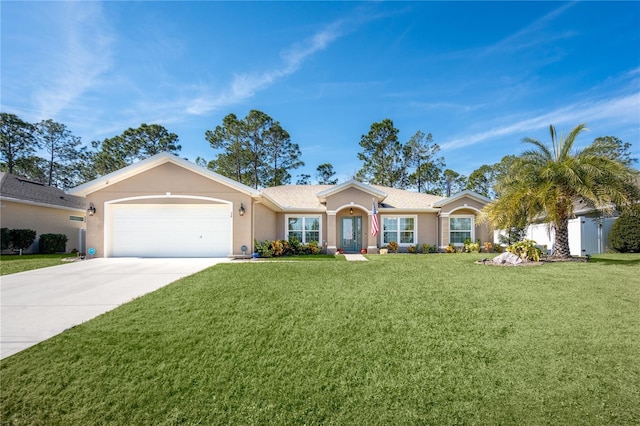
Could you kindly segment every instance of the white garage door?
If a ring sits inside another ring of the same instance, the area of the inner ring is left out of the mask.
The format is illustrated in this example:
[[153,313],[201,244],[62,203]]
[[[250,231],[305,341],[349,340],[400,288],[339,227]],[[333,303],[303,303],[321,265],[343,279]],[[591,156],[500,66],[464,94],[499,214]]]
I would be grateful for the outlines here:
[[155,205],[146,204],[144,205],[112,205],[110,209],[110,221],[108,229],[110,236],[110,249],[108,246],[108,256],[119,257],[219,257],[231,254],[232,238],[231,205],[187,204]]

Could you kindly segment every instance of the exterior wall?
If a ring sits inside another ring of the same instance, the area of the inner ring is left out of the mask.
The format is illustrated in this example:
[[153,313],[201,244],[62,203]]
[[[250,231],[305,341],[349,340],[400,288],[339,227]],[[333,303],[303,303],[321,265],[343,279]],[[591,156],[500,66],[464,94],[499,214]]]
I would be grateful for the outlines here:
[[437,246],[438,242],[438,218],[436,213],[429,214],[422,214],[418,215],[418,244],[425,244],[433,245]]
[[[216,203],[210,200],[200,200],[184,197],[206,197],[232,203],[233,221],[233,254],[240,255],[242,245],[253,248],[252,227],[252,201],[251,197],[232,188],[192,172],[172,163],[165,163],[156,167],[87,195],[86,199],[87,204],[91,202],[96,206],[96,215],[87,217],[87,247],[92,247],[96,250],[95,257],[103,257],[105,242],[105,213],[107,209],[107,204],[115,200],[152,196],[158,198],[129,200],[120,202],[135,204],[149,203],[154,204],[193,203]],[[238,214],[242,202],[246,212],[243,217]]]
[[475,214],[476,213],[484,208],[485,204],[470,197],[465,196],[451,203],[442,206],[441,210],[441,214],[449,213],[454,214],[463,214],[458,211],[462,209],[466,210],[471,211]]
[[[254,238],[259,241],[270,240],[278,239],[277,224],[278,214],[262,204],[256,202],[253,209],[254,229]],[[251,246],[253,249],[253,240]]]
[[440,243],[440,248],[442,248],[448,246],[450,242],[450,232],[449,219],[448,217],[440,218],[441,222],[441,227],[440,225],[441,230]]
[[[326,206],[328,211],[335,212],[335,215],[329,214],[327,218],[326,234],[326,240],[327,252],[332,253],[341,248],[341,230],[342,218],[346,217],[361,216],[362,218],[361,248],[367,249],[371,252],[377,251],[377,238],[370,235],[370,211],[373,206],[373,197],[372,195],[357,188],[348,188],[332,195],[327,198]],[[349,212],[352,207],[353,215]]]
[[488,241],[493,241],[493,235],[491,230],[484,224],[478,224],[477,215],[485,205],[484,203],[468,196],[465,196],[452,202],[442,206],[441,210],[440,225],[439,247],[443,248],[449,245],[450,241],[450,226],[449,217],[457,215],[475,215],[474,240],[480,240],[481,244]]
[[354,209],[359,206],[368,211],[372,209],[373,199],[374,197],[370,194],[362,191],[356,188],[348,188],[328,197],[326,205],[328,211],[334,211],[346,205],[352,206]]
[[70,209],[49,207],[41,206],[10,201],[2,200],[1,214],[2,218],[1,225],[4,228],[15,229],[33,229],[37,233],[35,242],[25,253],[35,253],[39,252],[39,235],[48,233],[61,234],[67,235],[68,240],[66,246],[66,253],[74,249],[80,251],[84,248],[83,244],[80,240],[80,230],[85,228],[85,222],[75,221],[70,220],[70,216],[79,216],[84,218],[87,212]]

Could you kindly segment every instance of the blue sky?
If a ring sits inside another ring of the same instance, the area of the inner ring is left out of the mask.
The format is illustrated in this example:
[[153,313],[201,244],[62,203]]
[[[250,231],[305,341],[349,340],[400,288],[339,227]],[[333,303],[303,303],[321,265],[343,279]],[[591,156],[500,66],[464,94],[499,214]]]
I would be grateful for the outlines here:
[[418,130],[432,134],[449,168],[466,175],[483,164],[497,163],[504,155],[521,153],[525,136],[549,141],[548,125],[567,131],[585,121],[591,130],[578,138],[581,147],[599,136],[612,135],[632,144],[632,153],[640,158],[640,2],[123,2],[1,2],[1,109],[32,122],[50,118],[63,123],[86,143],[121,134],[126,128],[157,122],[180,136],[183,157],[213,159],[216,155],[203,136],[231,112],[243,118],[251,109],[261,110],[280,122],[301,148],[306,168],[293,172],[313,175],[318,164],[330,162],[341,181],[350,178],[362,165],[357,158],[360,138],[374,122],[392,118],[404,143]]

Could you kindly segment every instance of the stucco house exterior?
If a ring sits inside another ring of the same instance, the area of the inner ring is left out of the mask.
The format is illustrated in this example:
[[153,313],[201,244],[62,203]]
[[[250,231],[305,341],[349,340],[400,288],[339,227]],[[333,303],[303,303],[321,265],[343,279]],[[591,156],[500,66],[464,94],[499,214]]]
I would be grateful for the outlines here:
[[76,249],[83,252],[86,210],[84,197],[80,197],[68,194],[59,189],[12,174],[0,171],[0,224],[2,228],[17,229],[32,229],[36,231],[36,240],[24,253],[37,253],[39,249],[39,236],[46,233],[65,234],[68,239],[66,246],[66,252]]
[[[96,257],[138,256],[143,257],[201,257],[238,256],[253,253],[254,240],[288,239],[295,236],[303,243],[316,240],[328,254],[342,249],[346,252],[359,252],[362,248],[373,254],[390,241],[398,241],[401,251],[410,245],[427,243],[442,248],[450,243],[460,244],[466,239],[490,241],[494,235],[484,226],[476,223],[476,214],[491,200],[467,190],[448,198],[367,184],[352,180],[336,185],[287,185],[256,190],[171,154],[162,153],[72,189],[69,194],[85,199],[86,208],[91,208],[86,223],[87,248]],[[374,206],[377,210],[380,232],[374,236],[371,231]]]

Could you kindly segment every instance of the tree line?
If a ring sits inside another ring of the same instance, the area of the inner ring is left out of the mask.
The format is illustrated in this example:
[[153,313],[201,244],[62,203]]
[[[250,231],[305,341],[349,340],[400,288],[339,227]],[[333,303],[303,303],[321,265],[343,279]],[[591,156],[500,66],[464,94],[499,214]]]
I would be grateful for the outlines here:
[[[92,141],[88,147],[64,125],[50,119],[35,123],[26,122],[14,114],[0,113],[0,170],[20,175],[62,189],[67,189],[112,172],[161,152],[179,155],[181,148],[178,135],[157,124],[142,124],[137,128],[129,128],[121,134],[99,141]],[[398,137],[399,131],[391,119],[386,118],[379,122],[374,122],[367,133],[361,136],[357,156],[363,166],[353,174],[352,178],[366,183],[445,196],[467,189],[494,199],[500,195],[499,183],[508,172],[517,157],[508,155],[495,164],[483,165],[466,176],[446,167],[446,162],[431,134],[418,130],[404,144]],[[295,183],[292,174],[304,165],[300,147],[278,121],[261,111],[251,110],[243,119],[230,113],[212,130],[205,130],[204,138],[217,155],[210,161],[198,156],[194,162],[251,187],[258,188]],[[315,182],[319,184],[338,184],[332,163],[322,163],[316,169]],[[613,136],[595,139],[604,142],[621,157],[630,161],[629,146]],[[312,176],[303,173],[296,175],[295,184],[310,184]]]

